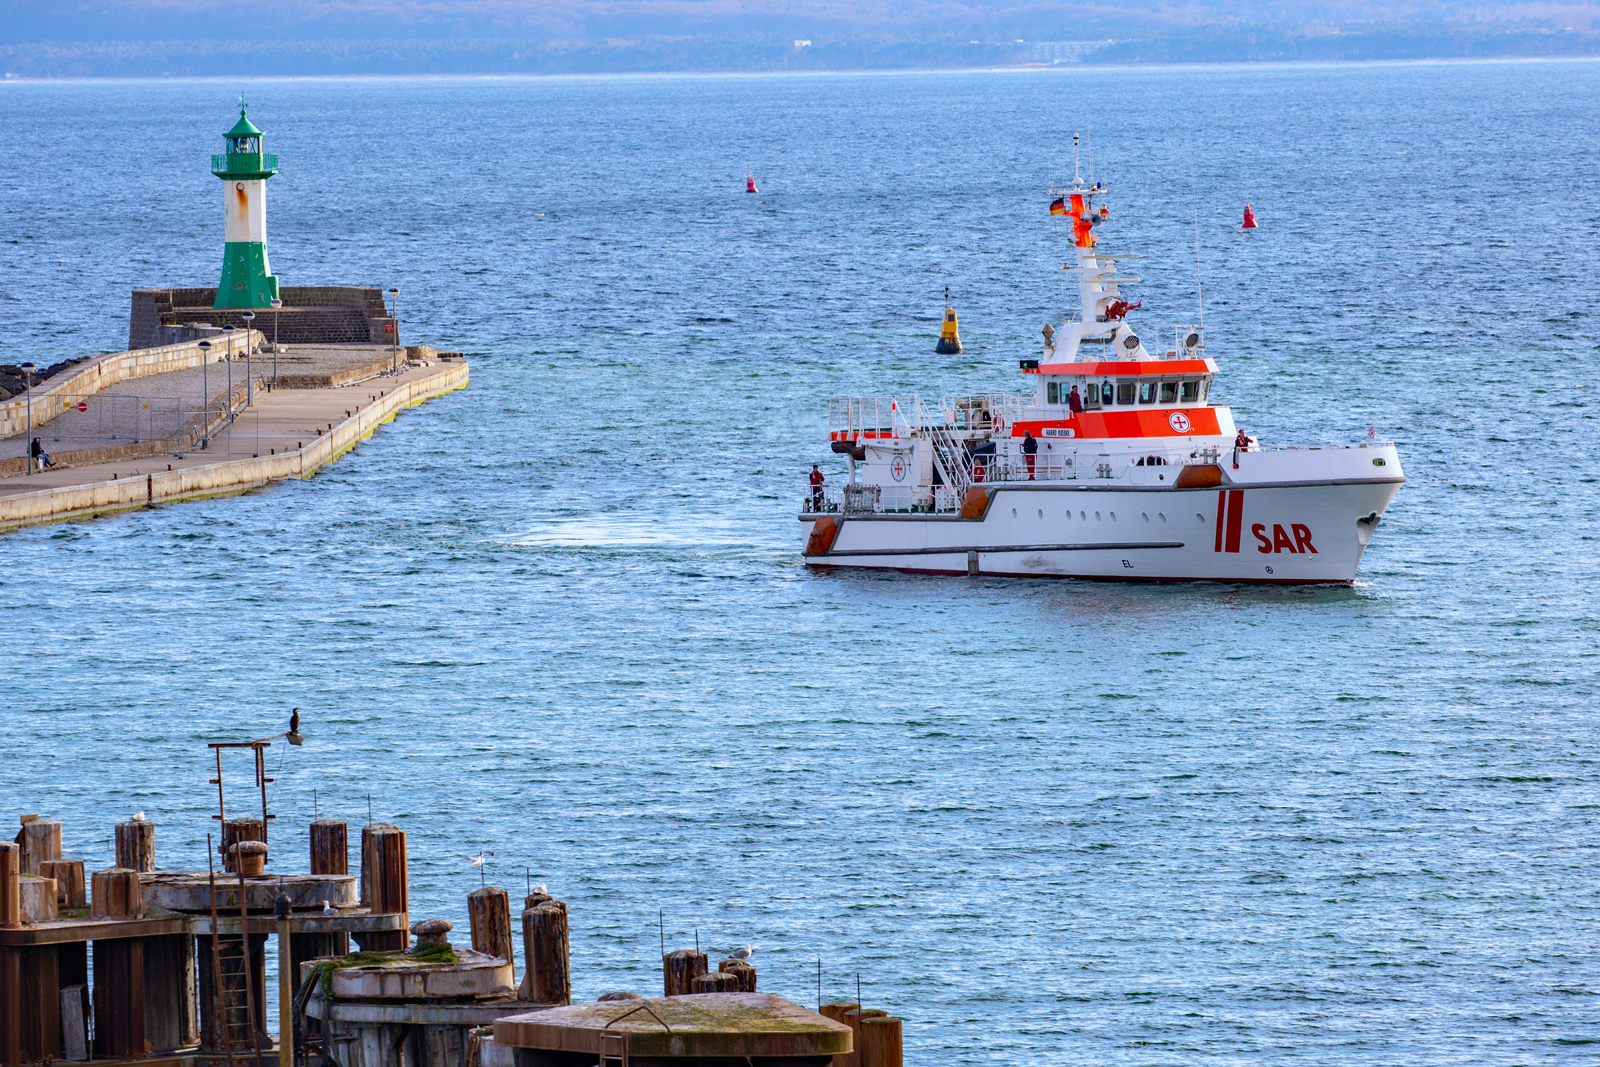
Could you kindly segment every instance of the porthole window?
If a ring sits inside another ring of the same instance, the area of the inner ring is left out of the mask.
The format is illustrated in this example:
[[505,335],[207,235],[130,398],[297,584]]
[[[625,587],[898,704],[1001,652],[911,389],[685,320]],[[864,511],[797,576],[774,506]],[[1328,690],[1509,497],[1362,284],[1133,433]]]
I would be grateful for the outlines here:
[[1086,512],[1080,510],[1080,521],[1086,521]]
[[1111,521],[1116,521],[1116,516],[1114,511],[1109,513]]
[[1164,513],[1159,513],[1158,511],[1158,516],[1159,520],[1165,523],[1167,519]]
[[1096,513],[1096,520],[1099,521],[1101,520],[1101,514],[1098,510]]
[[1011,511],[1013,518],[1016,518],[1018,515],[1017,509],[1013,508]]
[[1149,518],[1148,513],[1141,513],[1141,517],[1144,522],[1149,522]]
[[1201,513],[1197,513],[1196,516],[1197,520],[1202,524],[1206,522],[1204,515]]
[[1044,517],[1043,509],[1039,509],[1037,513],[1038,514],[1038,518],[1042,520]]

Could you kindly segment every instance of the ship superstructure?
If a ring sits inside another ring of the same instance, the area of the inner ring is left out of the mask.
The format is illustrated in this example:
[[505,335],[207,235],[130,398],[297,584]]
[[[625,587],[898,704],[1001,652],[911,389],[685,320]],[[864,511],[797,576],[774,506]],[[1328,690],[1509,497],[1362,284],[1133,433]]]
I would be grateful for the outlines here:
[[849,484],[812,488],[799,519],[808,525],[805,560],[811,566],[885,568],[911,572],[1161,581],[1201,580],[1284,584],[1351,583],[1373,533],[1404,479],[1395,446],[1389,442],[1265,447],[1239,433],[1230,408],[1208,402],[1218,365],[1206,354],[1202,327],[1178,326],[1168,349],[1126,320],[1140,306],[1124,300],[1120,287],[1138,281],[1120,268],[1136,256],[1102,253],[1095,229],[1108,218],[1103,186],[1075,178],[1071,189],[1059,190],[1050,210],[1071,225],[1080,315],[1058,328],[1046,325],[1041,355],[1019,361],[1030,392],[923,398],[841,398],[830,401],[829,436],[832,450],[849,458]]

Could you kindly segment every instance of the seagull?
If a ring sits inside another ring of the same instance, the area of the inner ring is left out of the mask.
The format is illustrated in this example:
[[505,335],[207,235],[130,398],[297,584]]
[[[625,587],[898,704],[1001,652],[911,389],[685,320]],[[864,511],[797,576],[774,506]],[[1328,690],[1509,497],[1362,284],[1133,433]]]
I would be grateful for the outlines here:
[[736,950],[730,954],[730,959],[741,960],[748,960],[753,954],[753,948],[750,944],[746,944],[743,948]]
[[299,724],[300,720],[298,708],[294,708],[292,712],[288,733],[299,733]]
[[331,901],[325,901],[322,914],[325,916],[334,916],[339,914],[338,909],[334,907]]
[[132,816],[131,821],[138,822],[146,822],[144,810],[136,811]]
[[486,858],[494,856],[494,852],[486,850],[475,856],[466,856],[460,857],[466,862],[473,866],[480,867],[484,866]]

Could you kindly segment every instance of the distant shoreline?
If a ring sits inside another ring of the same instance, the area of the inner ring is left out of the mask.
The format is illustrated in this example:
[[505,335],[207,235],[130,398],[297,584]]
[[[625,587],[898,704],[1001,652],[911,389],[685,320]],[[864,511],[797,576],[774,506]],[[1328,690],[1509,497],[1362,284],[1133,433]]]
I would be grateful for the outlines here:
[[1334,68],[1428,66],[1455,66],[1600,62],[1600,54],[1575,55],[1459,57],[1347,60],[1275,60],[1093,63],[1006,66],[871,68],[814,70],[694,70],[558,72],[391,72],[202,75],[74,75],[52,76],[6,75],[0,85],[22,85],[150,82],[155,83],[215,82],[230,84],[331,81],[336,82],[383,81],[476,81],[692,78],[813,78],[923,74],[967,75],[976,74],[1064,74],[1132,70],[1162,71],[1187,70]]
[[1071,40],[1029,40],[1002,35],[983,40],[933,36],[856,35],[797,39],[772,34],[656,36],[567,40],[436,38],[223,40],[209,38],[0,44],[0,73],[5,81],[412,77],[701,76],[1017,71],[1140,68],[1547,61],[1600,58],[1600,31],[1505,25],[1387,23],[1355,27],[1212,25],[1123,37],[1107,32]]

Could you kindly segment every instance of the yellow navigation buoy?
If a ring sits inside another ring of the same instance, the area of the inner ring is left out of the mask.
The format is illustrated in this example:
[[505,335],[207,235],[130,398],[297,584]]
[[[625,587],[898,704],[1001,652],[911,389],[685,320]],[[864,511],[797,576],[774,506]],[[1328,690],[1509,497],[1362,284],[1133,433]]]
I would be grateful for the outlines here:
[[962,352],[962,346],[959,338],[957,316],[955,311],[949,302],[948,286],[946,292],[946,304],[940,337],[935,350],[937,354],[958,354]]

